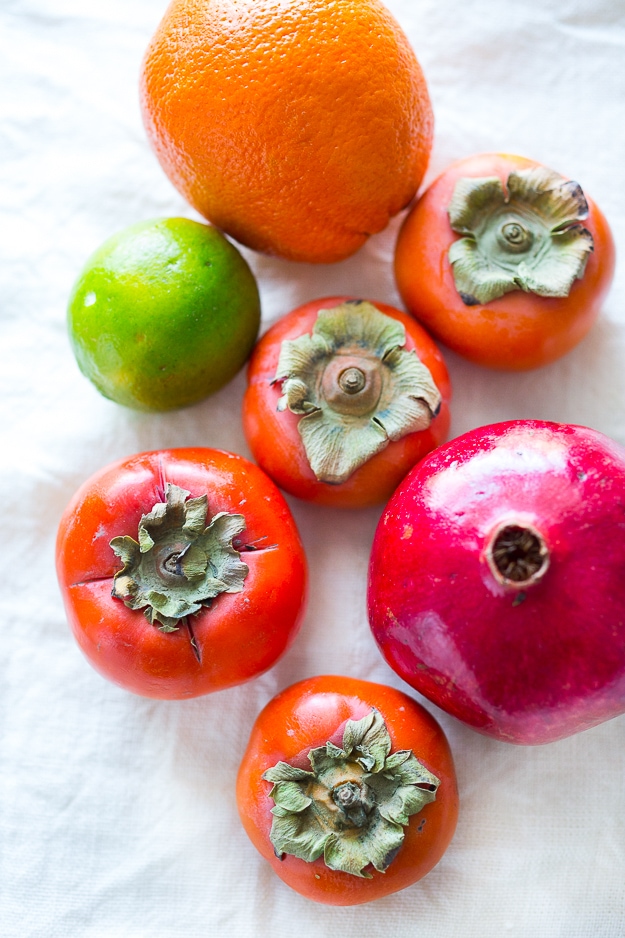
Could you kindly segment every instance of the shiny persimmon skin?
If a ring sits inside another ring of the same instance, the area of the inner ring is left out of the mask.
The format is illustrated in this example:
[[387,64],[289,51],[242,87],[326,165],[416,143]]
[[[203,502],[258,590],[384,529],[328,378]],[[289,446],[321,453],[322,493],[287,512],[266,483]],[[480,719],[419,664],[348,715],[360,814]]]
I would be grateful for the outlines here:
[[317,480],[309,464],[298,429],[299,416],[288,411],[278,412],[277,404],[282,392],[279,384],[272,384],[276,371],[282,341],[294,339],[312,331],[319,310],[334,308],[351,297],[339,296],[320,299],[309,302],[287,314],[268,330],[257,344],[248,365],[248,384],[243,401],[243,424],[247,442],[258,464],[284,490],[304,500],[339,508],[360,508],[374,505],[387,500],[408,471],[421,459],[446,438],[450,422],[449,403],[451,396],[449,376],[441,353],[422,327],[410,316],[384,303],[373,303],[381,312],[401,322],[406,330],[406,350],[414,349],[421,360],[429,369],[443,399],[440,411],[426,430],[409,434],[377,453],[341,484],[330,484]]
[[582,340],[597,319],[613,277],[615,262],[614,242],[606,219],[585,191],[590,214],[582,223],[593,235],[594,250],[589,257],[583,278],[574,282],[568,296],[563,298],[544,297],[518,290],[483,305],[465,306],[455,287],[448,253],[451,243],[461,237],[450,226],[447,210],[457,180],[462,177],[499,176],[505,184],[510,171],[531,168],[540,164],[522,157],[504,154],[480,154],[454,163],[431,184],[408,214],[399,233],[395,255],[395,273],[398,289],[407,308],[435,337],[457,353],[480,365],[507,370],[527,370],[550,363],[568,352]]
[[432,140],[433,118],[426,82],[412,48],[396,20],[378,0],[172,0],[147,50],[141,74],[141,102],[148,136],[167,175],[195,209],[236,240],[256,250],[300,261],[335,262],[357,251],[371,233],[382,230],[391,218],[412,200],[426,169]]
[[[289,646],[299,627],[305,604],[307,573],[305,557],[294,521],[280,492],[261,470],[242,457],[215,449],[189,448],[142,453],[107,466],[86,481],[71,500],[61,520],[57,541],[57,572],[70,627],[84,655],[103,676],[136,694],[161,699],[180,699],[202,695],[247,681],[271,667]],[[130,609],[111,595],[113,576],[122,566],[109,544],[111,538],[126,534],[136,539],[140,518],[163,500],[166,481],[182,487],[194,497],[208,494],[208,520],[220,511],[243,514],[247,527],[234,542],[249,570],[242,593],[220,594],[211,607],[192,617],[192,628],[202,661],[196,659],[185,627],[167,634],[150,624],[141,611]]]
[[[315,901],[340,906],[365,903],[412,885],[428,873],[442,857],[454,834],[458,813],[458,793],[453,759],[444,733],[433,717],[418,703],[398,690],[380,684],[339,676],[318,676],[296,683],[271,700],[257,718],[238,773],[236,792],[241,821],[253,844],[282,880],[294,890]],[[368,879],[329,869],[321,858],[309,863],[291,855],[277,858],[270,840],[273,801],[269,796],[272,784],[262,779],[262,773],[281,760],[309,770],[308,751],[329,741],[340,744],[346,720],[363,718],[374,707],[383,717],[392,741],[392,750],[411,749],[418,760],[440,779],[436,800],[410,819],[400,851],[383,874],[371,868],[372,878]]]

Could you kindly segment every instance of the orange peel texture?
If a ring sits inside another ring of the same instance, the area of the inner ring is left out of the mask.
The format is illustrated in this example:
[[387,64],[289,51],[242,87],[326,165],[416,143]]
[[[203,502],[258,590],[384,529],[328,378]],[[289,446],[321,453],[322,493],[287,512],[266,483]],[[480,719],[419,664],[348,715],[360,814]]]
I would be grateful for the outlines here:
[[298,261],[336,262],[354,253],[372,233],[378,232],[413,198],[427,167],[433,132],[432,110],[424,76],[408,40],[391,14],[378,0],[173,0],[147,50],[141,72],[141,103],[148,136],[168,177],[196,210],[236,240],[254,250]]

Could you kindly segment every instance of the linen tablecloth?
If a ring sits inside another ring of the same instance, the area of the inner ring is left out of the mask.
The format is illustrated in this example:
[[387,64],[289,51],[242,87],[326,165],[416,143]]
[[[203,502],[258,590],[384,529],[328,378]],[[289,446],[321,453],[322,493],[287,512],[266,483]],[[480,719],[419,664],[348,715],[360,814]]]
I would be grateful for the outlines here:
[[[383,662],[367,627],[364,592],[370,543],[381,508],[339,513],[289,499],[307,551],[311,583],[308,612],[296,642],[275,669],[242,687],[186,702],[157,702],[131,695],[102,679],[83,659],[68,630],[54,571],[54,543],[59,517],[76,488],[103,464],[141,450],[200,444],[249,455],[239,417],[244,375],[202,404],[169,415],[135,413],[102,398],[78,371],[68,342],[65,314],[68,293],[87,256],[109,235],[141,219],[194,214],[169,183],[148,144],[139,113],[137,82],[141,56],[165,8],[165,0],[2,0],[0,7],[0,244],[0,478],[2,486],[0,628],[0,933],[10,938],[202,938],[209,935],[432,938],[622,938],[625,934],[625,716],[558,743],[535,748],[513,747],[478,735],[426,702],[448,733],[459,775],[461,810],[456,836],[442,861],[422,882],[392,897],[358,908],[334,909],[310,903],[284,886],[250,845],[236,815],[234,780],[253,719],[267,700],[291,682],[319,673],[344,673],[408,689]],[[429,83],[436,119],[435,143],[426,182],[463,155],[497,150],[527,155],[580,182],[608,216],[622,258],[625,254],[625,2],[618,0],[387,0],[416,50]],[[589,424],[625,444],[625,267],[620,259],[611,293],[594,330],[577,349],[552,366],[521,374],[489,372],[445,352],[454,387],[452,434],[504,419],[530,417]],[[300,302],[342,292],[400,305],[391,264],[399,217],[349,260],[332,266],[296,264],[243,251],[260,283],[264,328]]]

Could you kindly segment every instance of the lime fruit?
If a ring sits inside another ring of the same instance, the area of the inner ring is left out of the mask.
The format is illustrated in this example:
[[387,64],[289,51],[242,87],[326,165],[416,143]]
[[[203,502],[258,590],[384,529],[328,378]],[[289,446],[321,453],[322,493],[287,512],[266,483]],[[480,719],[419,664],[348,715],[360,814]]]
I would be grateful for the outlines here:
[[216,391],[233,378],[247,360],[257,338],[260,322],[260,301],[256,281],[245,259],[217,228],[183,218],[170,218],[137,223],[110,238],[90,257],[73,288],[69,301],[68,328],[79,368],[104,396],[124,405],[142,410],[165,411],[193,404]]

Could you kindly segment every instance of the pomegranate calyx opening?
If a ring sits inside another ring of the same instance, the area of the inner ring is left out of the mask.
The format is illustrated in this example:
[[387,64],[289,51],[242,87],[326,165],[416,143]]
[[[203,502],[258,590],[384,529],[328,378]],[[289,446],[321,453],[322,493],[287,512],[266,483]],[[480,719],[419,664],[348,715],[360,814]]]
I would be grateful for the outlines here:
[[498,526],[491,534],[486,551],[486,560],[495,579],[502,585],[519,590],[524,589],[542,579],[549,566],[550,558],[548,547],[541,533],[532,525],[524,521],[508,521]]

